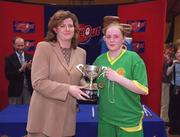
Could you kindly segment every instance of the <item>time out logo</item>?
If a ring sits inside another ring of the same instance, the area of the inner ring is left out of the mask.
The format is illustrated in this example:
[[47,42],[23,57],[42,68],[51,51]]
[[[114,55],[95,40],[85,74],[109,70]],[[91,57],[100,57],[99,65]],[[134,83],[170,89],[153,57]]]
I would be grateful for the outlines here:
[[91,39],[91,38],[95,37],[100,36],[101,32],[101,26],[95,27],[94,28],[90,25],[80,24],[79,40],[79,42],[82,44],[88,43]]

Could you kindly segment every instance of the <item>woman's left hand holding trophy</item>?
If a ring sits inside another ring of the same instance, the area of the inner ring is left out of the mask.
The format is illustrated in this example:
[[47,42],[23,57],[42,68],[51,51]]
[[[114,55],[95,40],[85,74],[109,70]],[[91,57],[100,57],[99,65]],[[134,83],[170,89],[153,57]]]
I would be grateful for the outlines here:
[[81,90],[82,88],[83,90],[84,86],[70,86],[69,91],[70,94],[78,100],[86,100],[91,97],[88,96],[88,95]]

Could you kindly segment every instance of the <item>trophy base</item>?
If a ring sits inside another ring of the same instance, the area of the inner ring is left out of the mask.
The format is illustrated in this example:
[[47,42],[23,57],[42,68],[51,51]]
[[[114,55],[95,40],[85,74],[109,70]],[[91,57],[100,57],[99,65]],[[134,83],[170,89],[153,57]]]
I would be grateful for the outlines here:
[[97,101],[98,97],[97,92],[97,90],[83,89],[82,90],[83,92],[87,94],[90,98],[84,97],[88,100],[86,101],[92,101],[93,102]]

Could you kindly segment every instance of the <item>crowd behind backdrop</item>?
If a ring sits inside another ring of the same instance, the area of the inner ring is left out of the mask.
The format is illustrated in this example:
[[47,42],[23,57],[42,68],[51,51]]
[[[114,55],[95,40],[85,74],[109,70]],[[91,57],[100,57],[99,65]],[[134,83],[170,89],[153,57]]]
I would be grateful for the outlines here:
[[161,84],[161,80],[163,57],[163,47],[164,43],[165,27],[166,1],[162,0],[157,0],[153,1],[140,3],[127,4],[119,5],[94,5],[72,6],[68,5],[64,6],[58,5],[40,5],[23,3],[0,1],[0,13],[1,17],[0,22],[1,37],[0,58],[0,103],[0,110],[8,105],[7,86],[7,80],[5,79],[4,68],[4,58],[12,52],[12,40],[14,36],[22,36],[27,42],[27,51],[33,54],[36,47],[37,42],[41,41],[44,37],[47,29],[47,25],[49,18],[56,10],[60,9],[69,10],[75,13],[78,17],[80,25],[80,46],[87,50],[87,64],[91,64],[100,53],[100,48],[99,41],[102,36],[102,25],[103,17],[111,15],[120,17],[120,23],[127,23],[132,25],[132,36],[133,40],[131,49],[137,52],[143,59],[145,63],[147,68],[149,88],[149,96],[142,96],[142,103],[146,104],[149,107],[158,114],[160,113],[160,104]]

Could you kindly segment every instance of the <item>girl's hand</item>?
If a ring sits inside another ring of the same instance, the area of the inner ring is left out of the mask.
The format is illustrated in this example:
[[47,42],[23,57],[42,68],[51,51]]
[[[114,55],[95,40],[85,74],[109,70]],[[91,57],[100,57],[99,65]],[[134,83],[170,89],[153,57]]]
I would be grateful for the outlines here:
[[108,79],[112,81],[117,82],[120,75],[115,71],[113,69],[109,68],[107,68],[105,73],[107,78]]

